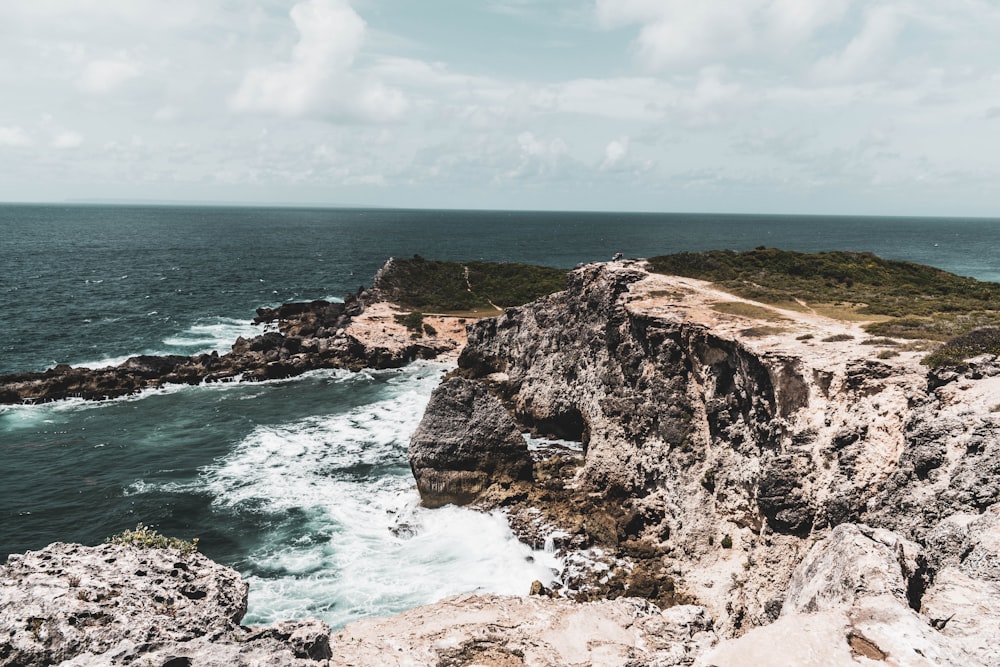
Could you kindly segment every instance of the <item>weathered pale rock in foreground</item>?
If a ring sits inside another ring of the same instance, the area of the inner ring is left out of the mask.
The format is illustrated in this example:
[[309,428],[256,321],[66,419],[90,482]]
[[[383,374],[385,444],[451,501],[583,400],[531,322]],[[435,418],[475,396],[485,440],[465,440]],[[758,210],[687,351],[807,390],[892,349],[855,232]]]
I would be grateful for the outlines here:
[[245,628],[238,625],[246,612],[248,586],[234,570],[218,565],[199,553],[185,554],[173,549],[147,549],[110,545],[92,547],[57,542],[40,551],[10,556],[0,571],[0,665],[26,667],[60,664],[81,666],[134,664],[170,667],[248,665],[303,666],[329,657],[329,627],[318,621],[287,622],[264,628]]
[[357,622],[338,633],[333,647],[333,664],[353,665],[462,667],[476,665],[492,667],[562,667],[581,665],[598,667],[687,665],[716,639],[710,618],[700,606],[678,606],[662,612],[644,600],[624,599],[580,603],[536,597],[504,597],[467,595],[454,597],[389,618]]

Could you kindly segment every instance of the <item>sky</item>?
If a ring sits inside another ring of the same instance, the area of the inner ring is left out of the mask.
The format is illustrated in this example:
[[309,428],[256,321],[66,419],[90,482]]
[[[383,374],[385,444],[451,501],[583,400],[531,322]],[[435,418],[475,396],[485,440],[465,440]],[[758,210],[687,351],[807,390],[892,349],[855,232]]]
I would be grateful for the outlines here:
[[435,208],[977,216],[1000,217],[1000,2],[984,0],[172,0],[5,0],[0,3],[0,201],[116,200]]

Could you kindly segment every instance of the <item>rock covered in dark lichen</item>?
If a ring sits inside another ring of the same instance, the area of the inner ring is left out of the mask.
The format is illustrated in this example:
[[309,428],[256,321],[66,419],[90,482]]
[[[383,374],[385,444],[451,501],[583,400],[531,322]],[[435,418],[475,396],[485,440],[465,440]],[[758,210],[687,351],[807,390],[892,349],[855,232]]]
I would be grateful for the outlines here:
[[430,507],[452,504],[464,505],[473,502],[493,484],[507,485],[532,479],[532,463],[526,444],[516,424],[499,400],[489,392],[484,384],[456,377],[446,381],[434,391],[423,419],[411,439],[409,455],[411,466],[423,504]]

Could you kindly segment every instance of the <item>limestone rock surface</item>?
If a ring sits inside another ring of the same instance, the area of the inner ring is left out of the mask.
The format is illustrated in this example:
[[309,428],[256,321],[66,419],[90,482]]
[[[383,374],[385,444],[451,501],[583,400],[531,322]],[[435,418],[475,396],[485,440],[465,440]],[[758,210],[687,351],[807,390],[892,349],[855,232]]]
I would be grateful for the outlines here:
[[409,451],[409,460],[424,505],[434,507],[449,504],[465,505],[474,501],[493,484],[508,485],[531,480],[532,464],[525,441],[513,420],[498,399],[483,384],[455,377],[446,381],[433,392],[425,416],[412,436]]
[[0,571],[0,665],[7,666],[152,664],[158,666],[275,665],[290,666],[317,665],[329,655],[328,626],[315,620],[254,629],[239,626],[246,611],[248,586],[234,570],[218,565],[199,553],[182,553],[173,549],[147,549],[110,545],[91,547],[57,542],[40,551],[10,556]]
[[[458,373],[498,394],[521,429],[541,435],[580,441],[585,456],[578,467],[535,457],[536,483],[532,490],[519,489],[506,503],[520,533],[539,545],[546,529],[575,564],[582,548],[600,552],[592,578],[613,594],[657,590],[658,599],[697,603],[709,608],[719,633],[732,638],[780,619],[793,574],[815,542],[846,523],[887,531],[917,573],[904,582],[917,615],[921,596],[932,591],[936,576],[952,577],[934,540],[936,527],[951,516],[984,516],[1000,499],[1000,385],[1000,366],[992,356],[974,360],[963,370],[933,373],[919,363],[925,351],[869,336],[860,323],[827,317],[800,303],[793,311],[729,295],[700,280],[653,274],[642,261],[615,261],[580,267],[569,274],[567,289],[470,326]],[[592,597],[578,569],[564,573],[565,595]],[[975,587],[992,585],[983,574]]]
[[583,604],[538,597],[509,597],[466,595],[451,598],[386,619],[376,619],[350,624],[334,637],[332,665],[379,665],[385,667],[405,667],[431,665],[438,667],[488,666],[493,667],[613,667],[630,666],[669,667],[692,664],[696,657],[717,641],[710,619],[702,607],[680,606],[663,611],[645,601],[634,599],[608,600]]

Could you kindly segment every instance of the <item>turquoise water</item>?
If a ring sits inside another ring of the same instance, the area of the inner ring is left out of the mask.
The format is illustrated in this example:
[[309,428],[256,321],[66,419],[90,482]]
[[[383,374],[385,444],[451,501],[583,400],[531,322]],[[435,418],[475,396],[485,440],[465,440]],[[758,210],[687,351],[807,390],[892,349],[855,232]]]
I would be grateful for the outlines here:
[[[532,552],[512,539],[501,519],[451,508],[430,512],[419,509],[406,462],[406,443],[444,366],[425,363],[398,370],[366,373],[324,372],[272,383],[174,388],[115,401],[0,408],[3,481],[0,485],[0,555],[34,549],[56,540],[95,543],[142,520],[171,535],[200,538],[204,553],[243,572],[252,582],[250,622],[315,614],[337,625],[359,617],[390,613],[452,593],[478,589],[519,593],[535,579],[551,577],[551,556]],[[889,258],[921,262],[984,280],[1000,280],[1000,221],[994,220],[362,210],[225,208],[0,206],[0,285],[4,311],[0,323],[0,373],[41,370],[57,363],[115,362],[136,353],[189,353],[227,349],[236,336],[255,333],[249,322],[258,306],[341,296],[366,284],[388,256],[522,261],[566,267],[623,253],[632,256],[715,248],[745,249],[763,245],[800,250],[868,250]]]

